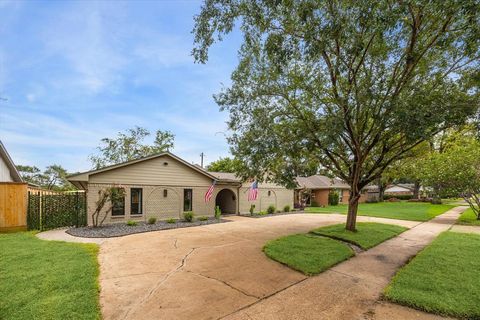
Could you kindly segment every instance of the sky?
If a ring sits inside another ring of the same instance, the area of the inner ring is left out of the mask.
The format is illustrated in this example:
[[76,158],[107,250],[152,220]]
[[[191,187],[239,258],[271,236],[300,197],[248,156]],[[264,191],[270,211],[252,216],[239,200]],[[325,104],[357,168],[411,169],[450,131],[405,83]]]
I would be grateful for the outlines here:
[[[235,33],[213,47],[207,65],[196,64],[190,54],[193,47],[193,16],[200,11],[201,1],[134,1],[130,2],[58,1],[0,1],[2,16],[0,22],[0,138],[16,164],[34,165],[42,169],[51,164],[60,164],[70,172],[84,171],[92,168],[87,157],[95,152],[101,138],[114,136],[120,131],[140,125],[153,133],[158,129],[170,131],[175,134],[175,146],[172,152],[190,162],[200,163],[200,152],[205,152],[205,163],[230,155],[226,140],[228,112],[220,112],[212,96],[230,83],[230,75],[237,63],[237,51],[240,45],[240,35]],[[147,142],[153,141],[153,135]]]

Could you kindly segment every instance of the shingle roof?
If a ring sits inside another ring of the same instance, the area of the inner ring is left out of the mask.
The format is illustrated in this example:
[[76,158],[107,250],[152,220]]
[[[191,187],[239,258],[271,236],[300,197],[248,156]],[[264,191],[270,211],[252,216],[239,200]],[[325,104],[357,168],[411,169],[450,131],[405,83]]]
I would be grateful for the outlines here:
[[330,178],[326,176],[320,175],[314,175],[307,177],[297,177],[296,180],[297,183],[300,188],[313,189],[328,189],[332,188],[343,189],[349,189],[349,186],[343,180],[336,178]]

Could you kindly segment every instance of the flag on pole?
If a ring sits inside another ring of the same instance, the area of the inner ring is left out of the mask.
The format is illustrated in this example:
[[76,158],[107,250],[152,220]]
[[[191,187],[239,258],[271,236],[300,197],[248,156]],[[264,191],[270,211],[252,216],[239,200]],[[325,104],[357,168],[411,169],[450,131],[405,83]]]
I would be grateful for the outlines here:
[[257,199],[258,191],[258,182],[255,180],[252,184],[250,188],[249,189],[248,197],[248,201],[255,201]]
[[209,202],[213,194],[215,183],[216,185],[216,180],[214,180],[212,184],[209,188],[205,194],[204,198],[205,202]]

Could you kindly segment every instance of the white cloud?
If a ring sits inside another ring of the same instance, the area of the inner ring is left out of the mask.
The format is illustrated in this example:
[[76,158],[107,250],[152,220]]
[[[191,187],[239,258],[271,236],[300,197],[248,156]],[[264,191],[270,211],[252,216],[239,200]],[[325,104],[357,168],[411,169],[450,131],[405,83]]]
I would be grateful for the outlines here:
[[[47,49],[50,54],[69,62],[76,76],[67,77],[67,80],[85,88],[90,93],[97,93],[121,81],[121,70],[127,64],[127,59],[123,56],[115,45],[117,35],[114,33],[116,20],[114,16],[116,11],[92,3],[92,7],[84,4],[90,4],[82,1],[82,5],[61,15],[60,19],[56,19],[48,26],[44,36]],[[53,82],[57,85],[65,85],[63,78]]]

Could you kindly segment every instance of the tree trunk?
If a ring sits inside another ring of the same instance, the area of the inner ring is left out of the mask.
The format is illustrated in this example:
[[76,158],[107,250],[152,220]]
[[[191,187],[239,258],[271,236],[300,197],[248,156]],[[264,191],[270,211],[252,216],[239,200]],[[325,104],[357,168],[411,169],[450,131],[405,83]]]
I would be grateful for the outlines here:
[[378,185],[379,193],[379,197],[378,201],[381,202],[385,201],[384,200],[384,195],[386,187],[386,185],[382,183],[379,183]]
[[346,227],[347,230],[352,231],[356,231],[356,222],[358,207],[360,197],[360,193],[358,189],[358,186],[354,186],[352,185],[351,187],[348,208]]
[[419,199],[420,187],[420,183],[419,181],[415,181],[414,185],[413,196],[414,199]]

